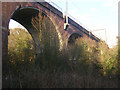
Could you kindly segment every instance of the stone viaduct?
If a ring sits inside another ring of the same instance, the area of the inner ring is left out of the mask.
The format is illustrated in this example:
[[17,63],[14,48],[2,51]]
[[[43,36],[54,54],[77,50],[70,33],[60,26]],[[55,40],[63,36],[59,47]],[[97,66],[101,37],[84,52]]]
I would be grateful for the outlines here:
[[18,22],[26,28],[33,38],[35,42],[36,49],[36,53],[39,53],[39,49],[38,46],[40,43],[38,41],[37,34],[38,33],[33,30],[34,28],[31,23],[31,18],[37,16],[39,12],[42,12],[45,16],[46,14],[46,18],[48,18],[54,27],[57,31],[61,40],[63,47],[66,47],[68,43],[72,42],[72,38],[76,39],[77,37],[82,36],[80,37],[86,36],[92,39],[98,41],[96,42],[100,41],[99,39],[92,34],[89,36],[89,31],[87,31],[84,27],[80,25],[70,18],[68,18],[69,26],[68,30],[64,30],[64,22],[63,13],[48,3],[46,2],[14,2],[2,2],[2,60],[3,70],[4,70],[7,64],[6,63],[8,59],[7,57],[8,51],[8,41],[9,29],[8,27],[10,19],[12,19]]

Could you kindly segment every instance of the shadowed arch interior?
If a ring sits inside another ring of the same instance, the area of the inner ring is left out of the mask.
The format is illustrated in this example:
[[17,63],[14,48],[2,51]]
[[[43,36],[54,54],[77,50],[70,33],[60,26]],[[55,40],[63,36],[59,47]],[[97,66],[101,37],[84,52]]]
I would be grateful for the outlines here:
[[[47,28],[40,28],[44,30],[45,29],[49,30],[52,25],[52,28],[55,32],[56,29],[54,25],[50,19],[49,16],[46,15],[45,12],[44,12],[32,7],[26,7],[24,8],[19,8],[15,11],[11,17],[11,19],[15,20],[16,21],[25,27],[32,37],[34,41],[35,45],[36,55],[39,55],[41,53],[40,46],[40,41],[39,36],[40,32],[39,34],[38,32],[32,24],[32,19],[36,17],[38,17],[39,13],[41,13],[41,16],[45,18],[47,19],[45,20],[47,20],[45,24],[46,24],[45,27]],[[41,23],[44,23],[42,20]]]
[[73,33],[69,38],[68,41],[68,45],[74,44],[76,39],[82,37],[81,35],[77,33]]

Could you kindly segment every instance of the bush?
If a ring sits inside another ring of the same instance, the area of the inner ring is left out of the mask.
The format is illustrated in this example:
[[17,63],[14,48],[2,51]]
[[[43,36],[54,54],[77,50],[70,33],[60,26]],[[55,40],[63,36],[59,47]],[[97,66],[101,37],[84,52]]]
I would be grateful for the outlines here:
[[34,41],[33,41],[31,36],[30,36],[28,32],[27,33],[24,29],[16,28],[12,30],[11,31],[11,35],[9,37],[8,44],[8,48],[9,62],[11,66],[9,67],[16,69],[16,71],[20,71],[18,70],[27,66],[26,65],[32,64],[34,62],[35,56],[35,52]]
[[49,88],[61,88],[59,87],[67,88],[65,87],[74,88],[86,88],[112,87],[118,87],[117,84],[118,79],[117,79],[116,75],[118,75],[119,71],[117,67],[117,58],[119,57],[117,53],[117,46],[113,49],[109,49],[105,42],[96,42],[86,37],[77,38],[74,44],[68,46],[68,51],[67,53],[61,50],[60,49],[60,44],[58,34],[55,27],[51,24],[51,20],[49,19],[41,13],[40,12],[39,16],[32,19],[32,23],[35,29],[38,33],[39,34],[40,50],[39,56],[34,56],[36,55],[35,50],[36,50],[35,45],[35,43],[27,32],[22,29],[18,29],[18,28],[14,30],[13,31],[9,37],[8,49],[9,59],[9,67],[10,65],[9,72],[9,73],[7,81],[6,83],[6,79],[4,80],[3,87],[30,88]]

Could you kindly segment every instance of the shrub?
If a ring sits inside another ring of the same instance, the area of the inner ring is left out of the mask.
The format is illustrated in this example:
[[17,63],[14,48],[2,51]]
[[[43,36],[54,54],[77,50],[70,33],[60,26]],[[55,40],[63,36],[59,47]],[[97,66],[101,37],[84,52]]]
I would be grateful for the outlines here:
[[82,88],[86,87],[89,88],[94,87],[92,88],[99,87],[117,87],[117,78],[111,78],[114,76],[118,73],[119,69],[117,67],[117,60],[115,60],[119,57],[117,53],[117,46],[113,49],[109,49],[105,42],[96,42],[86,37],[77,38],[74,44],[68,46],[68,51],[67,53],[59,49],[60,48],[60,44],[58,36],[58,34],[55,27],[49,18],[45,16],[40,13],[38,17],[33,18],[31,22],[34,28],[38,33],[40,46],[39,45],[40,51],[39,56],[35,57],[35,43],[29,35],[22,29],[18,29],[18,28],[14,30],[13,31],[9,37],[8,51],[9,57],[9,64],[10,66],[8,78],[8,85],[3,86],[6,87],[34,88],[39,88],[43,87],[48,88],[55,88],[63,87],[76,88]]
[[30,36],[28,32],[23,29],[18,28],[14,28],[16,29],[11,30],[11,35],[9,37],[8,44],[8,48],[9,62],[12,68],[13,66],[15,70],[16,68],[16,72],[17,71],[22,68],[25,67],[31,63],[33,63],[35,58],[35,50],[34,43],[31,36]]

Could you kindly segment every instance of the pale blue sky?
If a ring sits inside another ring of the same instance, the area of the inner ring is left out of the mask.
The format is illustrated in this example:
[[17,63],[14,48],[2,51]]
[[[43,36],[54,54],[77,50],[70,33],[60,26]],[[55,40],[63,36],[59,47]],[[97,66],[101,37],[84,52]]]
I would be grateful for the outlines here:
[[[107,42],[107,43],[111,48],[114,45],[116,45],[116,36],[118,36],[118,1],[120,0],[67,0],[68,2],[68,13],[75,18],[86,27],[94,34],[100,38],[101,38]],[[63,11],[66,11],[66,0],[50,0],[53,2],[58,5],[58,6],[62,8]],[[100,31],[93,31],[97,29],[100,29]],[[105,29],[106,31],[106,36],[105,33]]]
[[[114,45],[116,45],[116,36],[118,36],[118,1],[120,1],[120,0],[68,0],[68,13],[75,18],[81,23],[83,23],[80,25],[83,25],[89,29],[94,34],[100,38],[101,38],[106,41],[107,39],[107,45],[108,43],[109,47],[112,47]],[[45,0],[51,3],[52,5],[51,1],[55,3],[55,4],[61,8],[60,11],[62,8],[62,12],[65,12],[66,10],[66,0]],[[100,31],[95,31],[92,30],[98,30],[96,29],[100,29]],[[106,38],[105,35],[105,29],[106,31]]]

